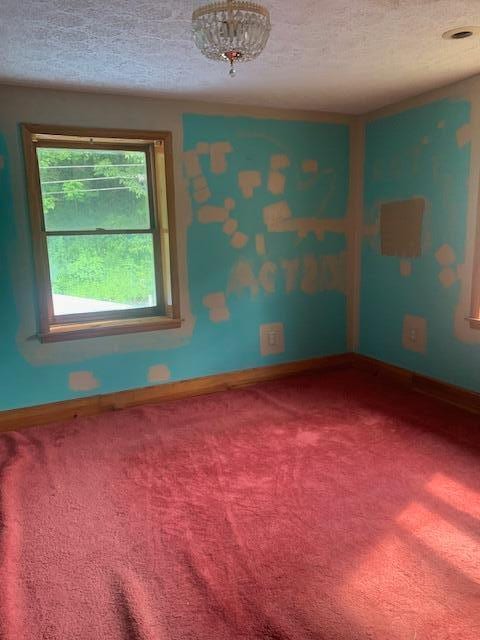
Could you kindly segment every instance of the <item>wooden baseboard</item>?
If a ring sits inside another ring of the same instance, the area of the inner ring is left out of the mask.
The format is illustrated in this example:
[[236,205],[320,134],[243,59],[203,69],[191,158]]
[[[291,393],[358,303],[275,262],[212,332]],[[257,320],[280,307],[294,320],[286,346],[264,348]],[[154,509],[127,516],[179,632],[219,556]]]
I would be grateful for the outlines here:
[[89,416],[130,407],[218,392],[293,375],[308,371],[333,369],[351,366],[352,354],[341,354],[300,361],[216,375],[109,394],[95,396],[0,412],[0,432],[19,430],[29,427],[70,420],[78,417]]
[[460,388],[360,354],[347,353],[336,355],[210,376],[120,392],[0,412],[0,433],[69,420],[79,417],[94,415],[126,408],[218,392],[248,386],[256,383],[295,375],[303,372],[354,367],[382,377],[387,377],[410,389],[436,398],[475,413],[480,413],[480,394]]
[[354,367],[361,369],[375,375],[392,379],[396,382],[415,391],[435,398],[474,413],[480,413],[480,394],[475,392],[464,389],[424,375],[359,354],[351,354],[351,362]]

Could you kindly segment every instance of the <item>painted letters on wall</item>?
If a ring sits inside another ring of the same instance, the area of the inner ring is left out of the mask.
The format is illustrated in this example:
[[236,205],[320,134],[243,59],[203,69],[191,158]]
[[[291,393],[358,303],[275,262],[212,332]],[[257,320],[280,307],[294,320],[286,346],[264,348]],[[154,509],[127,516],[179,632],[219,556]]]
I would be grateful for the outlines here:
[[[0,121],[0,192],[0,257],[1,309],[0,410],[143,386],[346,351],[346,254],[345,222],[349,183],[349,127],[341,124],[198,115],[178,115],[179,128],[173,135],[183,137],[183,158],[177,158],[177,189],[189,191],[190,211],[177,201],[177,217],[185,231],[177,240],[184,245],[188,275],[185,294],[189,302],[188,331],[105,338],[53,345],[40,345],[35,335],[35,295],[22,162],[16,121]],[[260,341],[261,327],[269,324],[282,327],[279,340],[267,354]],[[81,118],[74,123],[82,127],[89,123]],[[92,103],[108,98],[92,97]]]

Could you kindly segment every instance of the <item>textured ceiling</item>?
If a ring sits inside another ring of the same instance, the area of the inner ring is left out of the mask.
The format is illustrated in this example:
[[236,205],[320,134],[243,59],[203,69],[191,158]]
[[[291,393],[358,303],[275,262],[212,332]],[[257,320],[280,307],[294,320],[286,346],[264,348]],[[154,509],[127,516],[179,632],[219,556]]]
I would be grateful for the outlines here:
[[205,60],[195,48],[190,38],[190,15],[197,0],[0,0],[0,82],[156,95],[245,104],[355,113],[364,112],[480,72],[480,37],[457,41],[443,40],[441,34],[452,27],[480,24],[480,0],[262,0],[272,13],[273,30],[267,49],[257,61],[241,66],[235,79],[228,78],[226,65]]

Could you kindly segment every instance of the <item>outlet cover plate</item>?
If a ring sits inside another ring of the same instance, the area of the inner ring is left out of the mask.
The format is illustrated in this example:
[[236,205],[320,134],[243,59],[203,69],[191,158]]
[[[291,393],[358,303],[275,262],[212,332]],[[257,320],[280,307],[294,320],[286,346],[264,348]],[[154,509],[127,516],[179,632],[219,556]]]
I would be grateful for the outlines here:
[[407,315],[404,317],[403,330],[403,340],[402,340],[404,349],[419,353],[426,353],[427,347],[427,322],[425,318],[411,315]]
[[[260,350],[262,356],[275,355],[283,353],[285,352],[284,325],[281,323],[275,323],[271,324],[260,325]],[[275,334],[275,338],[274,345],[272,338]]]

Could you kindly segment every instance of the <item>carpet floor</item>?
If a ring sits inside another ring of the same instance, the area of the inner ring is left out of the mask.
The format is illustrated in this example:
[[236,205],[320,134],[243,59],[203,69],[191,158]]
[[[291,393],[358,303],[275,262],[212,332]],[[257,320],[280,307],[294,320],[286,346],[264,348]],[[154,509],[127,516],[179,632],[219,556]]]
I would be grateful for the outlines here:
[[300,376],[251,388],[114,413],[0,436],[0,637],[4,640],[476,640],[480,639],[480,418],[353,370]]

